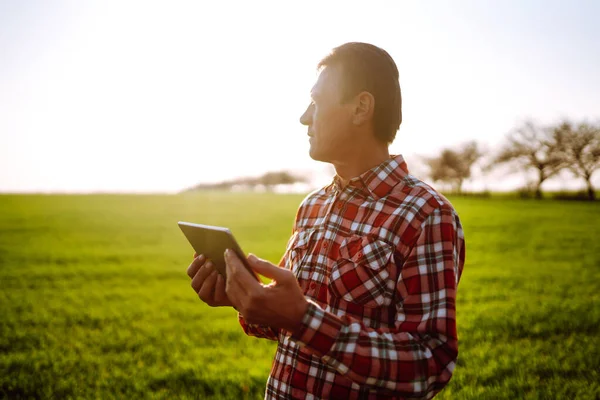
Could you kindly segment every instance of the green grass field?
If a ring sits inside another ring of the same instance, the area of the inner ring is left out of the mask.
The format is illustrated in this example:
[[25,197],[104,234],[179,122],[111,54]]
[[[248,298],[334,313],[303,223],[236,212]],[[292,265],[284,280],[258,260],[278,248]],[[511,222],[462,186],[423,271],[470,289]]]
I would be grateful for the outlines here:
[[[91,196],[0,196],[0,398],[262,398],[276,343],[245,336],[237,324],[236,313],[230,309],[212,309],[203,305],[193,292],[185,272],[193,252],[176,225],[178,219],[230,226],[244,249],[277,263],[283,251],[301,195],[207,193],[170,196],[95,195]],[[467,240],[467,261],[458,294],[459,363],[451,382],[438,399],[600,399],[600,203],[499,199],[451,198],[463,222]]]

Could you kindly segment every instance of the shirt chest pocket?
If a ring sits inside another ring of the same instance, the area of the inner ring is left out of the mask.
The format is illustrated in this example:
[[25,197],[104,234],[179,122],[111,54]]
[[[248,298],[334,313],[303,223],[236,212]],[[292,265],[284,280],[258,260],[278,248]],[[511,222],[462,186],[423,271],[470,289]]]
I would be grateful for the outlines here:
[[350,236],[341,243],[339,250],[339,256],[332,266],[329,282],[329,290],[333,295],[346,301],[358,304],[365,307],[376,307],[389,306],[393,298],[395,285],[396,267],[393,261],[394,250],[393,246],[376,238],[368,236]]

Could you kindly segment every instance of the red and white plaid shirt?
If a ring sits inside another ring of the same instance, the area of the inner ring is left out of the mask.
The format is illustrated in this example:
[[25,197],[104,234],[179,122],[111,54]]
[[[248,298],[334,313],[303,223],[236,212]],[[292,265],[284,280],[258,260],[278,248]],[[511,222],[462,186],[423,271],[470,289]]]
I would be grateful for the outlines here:
[[351,180],[344,188],[336,177],[332,184],[307,196],[298,210],[293,232],[280,265],[293,271],[310,304],[299,331],[291,332],[246,323],[240,314],[240,322],[246,334],[279,341],[265,395],[266,399],[370,399],[409,398],[430,399],[448,383],[454,369],[458,351],[455,311],[457,287],[465,259],[464,235],[458,216],[448,200],[426,184],[409,174],[402,156],[397,156]]

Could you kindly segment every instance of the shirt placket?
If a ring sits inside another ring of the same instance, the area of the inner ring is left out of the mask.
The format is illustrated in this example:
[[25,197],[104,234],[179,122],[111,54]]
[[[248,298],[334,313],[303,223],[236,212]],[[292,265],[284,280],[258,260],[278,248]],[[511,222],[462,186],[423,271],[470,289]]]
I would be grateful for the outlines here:
[[[345,201],[349,198],[345,188],[343,189],[334,188],[332,195],[332,200],[327,209],[324,219],[324,223],[326,227],[326,230],[331,236],[328,240],[325,236],[318,251],[323,258],[327,260],[327,269],[332,268],[329,264],[328,253],[330,249],[330,245],[335,241],[338,229],[333,227],[331,219],[334,215],[342,219],[342,209],[343,211]],[[313,281],[310,285],[309,289],[313,298],[318,298],[319,293],[321,286],[328,283],[324,282],[320,285]]]

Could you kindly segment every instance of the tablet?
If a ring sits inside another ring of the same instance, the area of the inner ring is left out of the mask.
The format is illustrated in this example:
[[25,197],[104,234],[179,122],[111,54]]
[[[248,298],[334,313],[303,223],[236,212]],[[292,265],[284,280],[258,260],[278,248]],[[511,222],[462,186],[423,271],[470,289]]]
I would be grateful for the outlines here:
[[197,254],[202,254],[212,261],[217,271],[224,277],[226,277],[226,269],[224,257],[225,250],[229,248],[235,252],[246,267],[257,280],[259,279],[249,266],[246,257],[229,229],[224,227],[205,225],[187,222],[179,221],[178,224],[181,230]]

